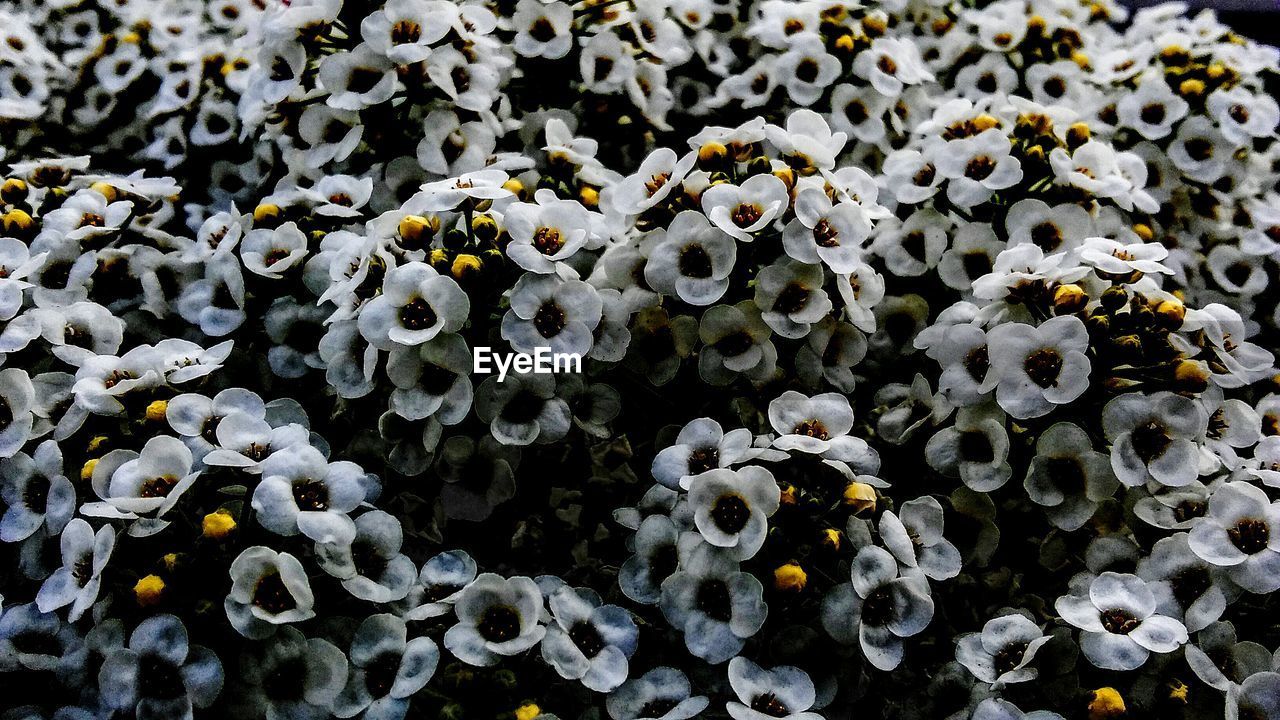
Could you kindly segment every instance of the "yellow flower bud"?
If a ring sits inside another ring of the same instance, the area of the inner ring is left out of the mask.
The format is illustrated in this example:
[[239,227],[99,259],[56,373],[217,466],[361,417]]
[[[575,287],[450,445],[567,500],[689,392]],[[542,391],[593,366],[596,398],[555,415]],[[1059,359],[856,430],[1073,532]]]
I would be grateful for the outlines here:
[[89,481],[92,477],[94,469],[98,463],[98,459],[94,458],[86,461],[82,467],[80,474],[81,481]]
[[135,597],[138,604],[143,607],[154,606],[160,602],[165,588],[165,581],[157,575],[151,574],[140,579],[134,586]]
[[145,410],[145,417],[148,421],[159,422],[166,420],[167,401],[163,400],[157,400],[150,403]]
[[28,196],[29,188],[26,182],[18,178],[9,178],[4,181],[3,186],[0,186],[0,201],[11,204],[23,201]]
[[1144,223],[1137,223],[1133,225],[1134,232],[1145,242],[1151,242],[1154,238],[1154,230],[1148,225]]
[[1180,83],[1178,87],[1178,93],[1186,97],[1199,97],[1205,93],[1206,87],[1204,81],[1196,78],[1188,78]]
[[98,435],[90,439],[86,446],[87,451],[91,453],[97,453],[108,442],[108,438],[102,435]]
[[485,214],[480,214],[472,217],[471,229],[475,237],[486,242],[494,240],[497,237],[499,228],[496,221],[491,215]]
[[516,178],[511,178],[503,183],[502,187],[516,196],[524,196],[525,188],[522,182]]
[[270,224],[276,222],[281,218],[282,210],[278,205],[271,203],[263,203],[254,208],[253,217],[255,224]]
[[1082,51],[1076,50],[1071,53],[1071,59],[1076,65],[1082,69],[1088,69],[1090,65],[1090,61],[1088,55]]
[[1169,698],[1185,705],[1188,702],[1189,686],[1185,683],[1175,678],[1169,682]]
[[398,225],[398,233],[402,239],[416,246],[422,246],[432,238],[437,230],[439,223],[439,219],[415,215],[406,215]]
[[887,29],[887,20],[882,16],[876,14],[872,14],[864,17],[861,22],[864,33],[869,37],[877,37],[883,35]]
[[825,547],[831,550],[839,550],[842,543],[842,536],[839,530],[832,528],[827,528],[822,532],[821,544]]
[[95,191],[102,195],[109,202],[114,202],[118,197],[118,190],[113,186],[105,182],[98,181],[91,184],[90,189]]
[[999,126],[1000,122],[996,117],[986,113],[983,113],[974,118],[972,122],[975,129],[979,133]]
[[774,573],[774,585],[776,590],[787,592],[798,592],[803,590],[807,583],[807,573],[800,565],[794,562],[790,562],[775,568]]
[[1181,327],[1184,321],[1186,313],[1185,305],[1179,300],[1174,299],[1161,301],[1155,308],[1155,314],[1162,322],[1162,324],[1170,329],[1176,329]]
[[856,47],[856,43],[852,34],[847,33],[838,37],[834,44],[834,48],[843,54],[852,54]]
[[1063,284],[1057,286],[1054,291],[1053,300],[1054,309],[1059,314],[1071,314],[1083,309],[1089,300],[1088,296],[1080,286],[1075,284]]
[[1122,716],[1126,711],[1124,700],[1117,690],[1110,687],[1104,687],[1094,691],[1093,697],[1088,706],[1088,714],[1089,720],[1106,720]]
[[514,711],[515,720],[532,720],[541,714],[541,709],[537,704],[530,702],[522,705]]
[[599,190],[593,186],[587,185],[583,185],[579,192],[579,201],[585,206],[589,208],[594,208],[598,207],[599,201]]
[[429,256],[429,262],[434,266],[447,262],[448,258],[447,253],[445,250],[437,248],[432,250]]
[[471,254],[459,254],[454,260],[451,266],[450,272],[455,279],[459,280],[477,273],[482,269],[482,263],[479,257]]
[[4,214],[0,219],[0,225],[2,225],[4,232],[9,235],[24,235],[33,227],[34,221],[28,213],[20,209],[15,208]]
[[1175,387],[1180,390],[1194,392],[1202,392],[1208,387],[1210,374],[1207,367],[1203,361],[1184,359],[1176,366],[1174,373]]
[[867,510],[874,510],[876,506],[876,492],[874,488],[866,483],[852,482],[846,486],[843,495],[843,503],[853,507],[855,513]]
[[202,523],[202,535],[207,538],[218,540],[226,539],[237,527],[236,521],[230,512],[225,509],[220,509],[204,516]]
[[1228,75],[1229,71],[1227,67],[1221,63],[1216,62],[1207,66],[1205,70],[1206,76],[1210,79],[1216,81],[1220,80]]
[[161,560],[166,570],[172,572],[178,567],[179,555],[171,552],[164,555]]
[[1068,146],[1073,149],[1078,147],[1089,141],[1091,134],[1089,126],[1083,122],[1076,122],[1069,126],[1066,136],[1066,141]]
[[780,503],[784,505],[795,505],[798,500],[798,491],[796,486],[787,484],[781,491]]
[[708,141],[699,148],[697,158],[700,167],[704,169],[717,168],[721,167],[728,156],[728,148],[723,144],[716,141]]

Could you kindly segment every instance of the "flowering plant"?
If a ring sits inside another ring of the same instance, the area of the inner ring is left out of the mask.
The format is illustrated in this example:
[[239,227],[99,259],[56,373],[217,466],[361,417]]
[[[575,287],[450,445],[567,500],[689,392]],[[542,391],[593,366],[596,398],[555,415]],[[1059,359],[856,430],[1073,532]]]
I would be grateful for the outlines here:
[[[1280,346],[1280,108],[1272,97],[1280,55],[1177,3],[1130,13],[1110,0],[492,0],[13,0],[0,9],[0,659],[3,718],[483,718],[617,720],[890,718],[967,719],[1167,717],[1280,720],[1280,388],[1273,350]],[[577,364],[478,372],[480,352],[573,358]]]

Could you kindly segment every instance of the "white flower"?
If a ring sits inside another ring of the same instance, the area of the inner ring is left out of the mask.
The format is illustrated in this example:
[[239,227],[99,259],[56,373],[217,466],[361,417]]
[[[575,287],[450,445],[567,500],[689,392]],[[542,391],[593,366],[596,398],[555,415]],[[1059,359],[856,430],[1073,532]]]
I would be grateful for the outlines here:
[[446,648],[465,663],[478,666],[488,666],[497,663],[501,657],[519,654],[538,644],[547,632],[541,623],[542,595],[536,584],[527,577],[503,578],[491,572],[480,575],[461,592],[455,605],[459,622],[446,632],[443,641]]
[[1083,631],[1080,640],[1081,649],[1087,659],[1096,666],[1108,670],[1134,670],[1143,665],[1152,653],[1171,653],[1188,641],[1187,630],[1178,620],[1156,613],[1156,599],[1149,585],[1136,575],[1103,571],[1089,586],[1086,595],[1067,595],[1058,598],[1054,606],[1064,620]]
[[782,215],[790,204],[786,184],[776,176],[767,173],[750,177],[740,185],[726,183],[709,187],[702,193],[701,206],[709,219],[719,228],[740,241],[749,242],[761,231]]
[[1060,316],[1046,321],[1037,327],[1018,323],[1008,323],[997,326],[988,333],[990,363],[1000,379],[996,389],[996,398],[1002,408],[1017,419],[1035,418],[1046,414],[1056,406],[1068,403],[1080,397],[1089,387],[1090,363],[1085,353],[1090,343],[1084,323],[1074,316]]

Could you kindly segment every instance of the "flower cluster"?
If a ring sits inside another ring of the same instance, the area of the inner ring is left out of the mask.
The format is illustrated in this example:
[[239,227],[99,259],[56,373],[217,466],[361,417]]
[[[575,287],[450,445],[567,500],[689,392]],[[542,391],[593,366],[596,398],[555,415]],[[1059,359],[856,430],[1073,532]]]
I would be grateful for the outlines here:
[[[469,718],[650,720],[877,717],[964,720],[1160,717],[1280,720],[1280,639],[1272,616],[1280,593],[1280,331],[1280,107],[1272,97],[1280,55],[1179,4],[1129,12],[1107,0],[577,0],[217,0],[17,0],[0,9],[0,702],[3,718]],[[480,352],[575,359],[569,367],[479,369]]]

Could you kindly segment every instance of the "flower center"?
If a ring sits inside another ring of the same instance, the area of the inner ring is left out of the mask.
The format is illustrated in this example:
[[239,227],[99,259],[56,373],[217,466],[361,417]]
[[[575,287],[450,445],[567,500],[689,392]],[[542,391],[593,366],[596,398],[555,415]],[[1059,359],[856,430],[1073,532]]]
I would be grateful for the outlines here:
[[731,215],[731,219],[738,228],[746,228],[752,226],[762,218],[762,210],[756,205],[752,203],[741,203],[733,211]]
[[564,241],[561,234],[558,229],[550,227],[539,227],[534,235],[533,244],[543,255],[552,255],[559,251],[564,245]]
[[1228,537],[1236,548],[1247,554],[1252,555],[1267,549],[1269,542],[1269,528],[1265,521],[1254,519],[1242,519],[1234,527],[1227,530]]
[[1144,463],[1149,464],[1162,455],[1172,442],[1168,436],[1165,427],[1159,422],[1152,420],[1134,429],[1130,437],[1136,453]]
[[292,491],[295,502],[300,510],[307,511],[323,511],[327,509],[329,496],[326,485],[318,480],[310,479],[305,479],[293,484]]
[[1029,378],[1040,387],[1048,388],[1056,385],[1063,362],[1057,351],[1051,348],[1043,348],[1034,352],[1025,359],[1024,367]]
[[1139,620],[1126,610],[1118,609],[1112,609],[1102,613],[1101,617],[1101,621],[1105,629],[1109,632],[1115,634],[1127,635],[1135,629],[1141,624]]
[[178,478],[168,475],[151,478],[143,482],[139,490],[139,497],[144,498],[151,498],[166,497],[178,482]]
[[418,42],[421,37],[421,26],[410,20],[405,19],[393,24],[391,31],[391,39],[393,45],[411,44]]
[[1007,645],[994,655],[993,662],[994,666],[998,674],[1003,674],[1017,668],[1024,658],[1028,644],[1019,642]]
[[722,622],[728,622],[732,616],[731,594],[728,587],[724,581],[717,579],[709,579],[701,583],[698,589],[696,597],[696,607],[710,618]]
[[711,259],[705,249],[700,245],[689,245],[682,249],[679,258],[679,268],[682,275],[693,278],[707,278],[712,276],[713,270]]
[[387,696],[394,684],[399,671],[400,657],[394,653],[388,652],[382,654],[364,666],[366,689],[373,698],[381,698]]
[[755,697],[752,701],[750,707],[757,712],[771,717],[782,718],[787,717],[790,713],[786,705],[779,700],[774,693],[765,693]]
[[690,455],[688,461],[689,474],[694,475],[719,467],[719,452],[717,447],[711,446],[694,450]]
[[802,422],[795,426],[792,432],[796,435],[801,435],[824,440],[829,439],[829,434],[822,422],[811,419]]
[[586,621],[580,621],[571,628],[568,634],[571,640],[588,659],[596,657],[607,645],[594,625]]
[[817,223],[813,229],[813,236],[816,244],[825,248],[839,247],[839,232],[825,217]]
[[565,328],[566,320],[563,310],[553,302],[547,302],[538,309],[533,320],[535,328],[543,338],[553,338]]
[[278,572],[272,572],[263,576],[256,585],[252,601],[254,605],[272,614],[278,614],[296,608],[296,602],[286,586]]
[[478,627],[479,634],[489,642],[498,643],[506,642],[519,636],[520,632],[520,617],[516,609],[503,605],[494,605],[485,610]]
[[406,329],[414,331],[424,330],[432,327],[437,323],[438,318],[433,308],[424,298],[418,297],[401,308],[400,315],[401,323]]
[[809,289],[797,283],[791,283],[782,290],[779,294],[772,307],[774,311],[789,315],[798,312],[804,308],[810,295]]
[[739,495],[726,495],[718,498],[710,514],[717,527],[726,533],[731,535],[739,533],[745,526],[750,517],[750,510],[747,504]]

